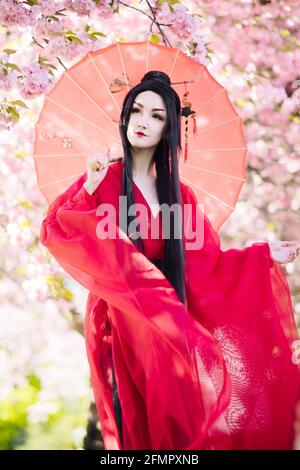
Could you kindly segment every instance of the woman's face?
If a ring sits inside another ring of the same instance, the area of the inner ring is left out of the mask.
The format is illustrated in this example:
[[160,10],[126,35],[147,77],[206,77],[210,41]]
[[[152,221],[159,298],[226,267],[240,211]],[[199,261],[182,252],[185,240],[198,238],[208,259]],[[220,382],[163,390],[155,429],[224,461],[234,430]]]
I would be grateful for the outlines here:
[[[166,123],[167,116],[165,107],[161,96],[153,91],[147,90],[137,95],[134,101],[133,106],[128,125],[127,133],[127,137],[132,147],[137,147],[144,148],[156,146],[159,142],[161,140]],[[140,137],[135,133],[139,131],[143,132],[146,136]]]

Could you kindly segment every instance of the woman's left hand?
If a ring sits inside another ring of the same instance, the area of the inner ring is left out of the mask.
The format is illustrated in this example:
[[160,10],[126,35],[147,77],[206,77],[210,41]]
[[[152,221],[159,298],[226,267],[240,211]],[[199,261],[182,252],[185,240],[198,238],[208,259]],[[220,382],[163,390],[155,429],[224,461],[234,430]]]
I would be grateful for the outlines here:
[[294,261],[296,257],[300,254],[300,246],[298,242],[278,241],[272,241],[268,242],[270,249],[272,259],[277,262],[281,264],[288,263]]

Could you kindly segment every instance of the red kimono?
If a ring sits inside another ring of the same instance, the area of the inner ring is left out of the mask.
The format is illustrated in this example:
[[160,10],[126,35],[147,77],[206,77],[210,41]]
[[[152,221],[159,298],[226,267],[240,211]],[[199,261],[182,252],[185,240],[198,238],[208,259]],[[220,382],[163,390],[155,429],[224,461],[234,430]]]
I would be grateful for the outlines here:
[[[294,437],[293,425],[295,404],[299,398],[300,372],[293,355],[293,342],[298,338],[288,285],[282,267],[271,259],[268,243],[256,243],[242,250],[232,249],[222,252],[218,235],[204,214],[204,243],[202,247],[186,250],[185,278],[187,290],[186,306],[180,301],[172,285],[150,259],[163,259],[164,243],[161,230],[158,239],[144,238],[145,256],[119,227],[118,211],[123,162],[117,162],[110,165],[106,176],[92,196],[82,186],[87,177],[86,172],[51,204],[41,228],[41,241],[68,273],[89,290],[85,321],[85,338],[92,385],[104,442],[105,449],[292,449]],[[124,446],[120,442],[112,401],[112,364],[115,372],[122,412]],[[110,220],[116,237],[105,237],[104,219],[108,213],[99,213],[97,207],[106,203],[115,206],[117,217]],[[193,191],[181,182],[182,204],[191,204],[193,228],[200,210]],[[135,201],[147,206],[149,231],[151,226],[151,211],[139,188],[134,184]]]

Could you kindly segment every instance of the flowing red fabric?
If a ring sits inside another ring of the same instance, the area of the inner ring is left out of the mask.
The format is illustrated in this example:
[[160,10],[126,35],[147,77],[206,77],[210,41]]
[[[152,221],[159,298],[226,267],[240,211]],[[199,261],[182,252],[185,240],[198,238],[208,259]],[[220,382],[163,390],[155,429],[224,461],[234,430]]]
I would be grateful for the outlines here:
[[[119,198],[121,190],[122,161],[110,165],[107,175],[91,197],[82,186],[87,176],[86,172],[51,204],[41,227],[41,241],[68,273],[89,290],[85,321],[85,338],[93,388],[105,449],[193,449],[292,449],[294,436],[293,425],[295,404],[299,398],[300,382],[299,368],[292,360],[292,342],[298,338],[288,286],[283,269],[271,259],[268,243],[257,243],[242,250],[233,249],[222,252],[219,238],[205,215],[201,213],[193,191],[181,182],[182,203],[192,207],[192,228],[196,228],[196,217],[202,214],[204,225],[204,243],[202,247],[186,250],[186,268],[187,304],[180,302],[174,288],[161,272],[149,259],[163,257],[163,239],[145,240],[145,254],[141,253],[119,227]],[[112,364],[114,366],[122,413],[124,445],[120,442],[112,402]],[[96,209],[108,203],[116,209],[116,217],[109,220],[115,231],[115,237],[106,237],[104,220],[107,214]],[[139,188],[134,185],[135,200],[147,206],[149,221],[151,217],[150,209]],[[184,237],[184,246],[189,241]]]

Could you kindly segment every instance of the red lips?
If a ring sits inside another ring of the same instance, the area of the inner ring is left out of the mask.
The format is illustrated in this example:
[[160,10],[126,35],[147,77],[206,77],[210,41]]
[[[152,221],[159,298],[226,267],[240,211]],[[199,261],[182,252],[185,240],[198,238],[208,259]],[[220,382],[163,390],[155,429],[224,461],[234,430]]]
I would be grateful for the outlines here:
[[136,135],[141,136],[145,136],[147,135],[142,132],[139,131],[134,133],[136,133]]

